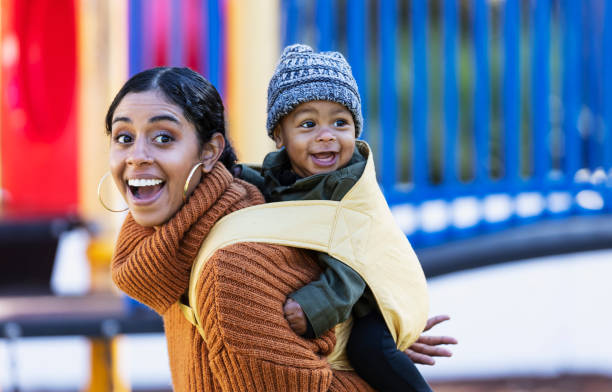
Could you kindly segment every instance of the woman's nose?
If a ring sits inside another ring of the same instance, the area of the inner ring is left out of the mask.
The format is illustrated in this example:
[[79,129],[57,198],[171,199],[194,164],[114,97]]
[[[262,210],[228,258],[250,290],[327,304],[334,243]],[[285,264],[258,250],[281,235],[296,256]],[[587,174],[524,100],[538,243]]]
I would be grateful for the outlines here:
[[153,160],[149,153],[148,148],[145,142],[141,140],[137,140],[132,146],[130,150],[128,155],[127,162],[129,164],[135,165],[148,164],[153,162]]

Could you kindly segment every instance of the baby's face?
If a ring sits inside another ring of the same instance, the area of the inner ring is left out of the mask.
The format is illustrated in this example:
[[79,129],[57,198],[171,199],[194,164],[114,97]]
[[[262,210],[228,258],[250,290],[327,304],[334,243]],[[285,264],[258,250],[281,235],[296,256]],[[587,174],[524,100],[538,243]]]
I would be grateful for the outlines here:
[[311,101],[300,104],[290,113],[281,120],[274,133],[277,148],[285,147],[291,162],[293,172],[302,177],[307,177],[315,174],[331,172],[346,166],[351,159],[355,146],[355,129],[354,120],[350,111],[340,103],[325,101]]

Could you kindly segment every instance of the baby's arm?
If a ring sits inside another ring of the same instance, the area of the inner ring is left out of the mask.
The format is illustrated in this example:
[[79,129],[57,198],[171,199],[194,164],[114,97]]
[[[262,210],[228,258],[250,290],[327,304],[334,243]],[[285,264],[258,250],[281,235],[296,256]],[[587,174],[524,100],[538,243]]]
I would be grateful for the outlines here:
[[318,253],[318,262],[324,266],[324,270],[318,279],[306,285],[290,295],[284,306],[285,317],[289,322],[294,332],[309,338],[317,337],[339,323],[344,321],[350,316],[353,306],[363,294],[366,285],[363,279],[350,267],[325,253]]

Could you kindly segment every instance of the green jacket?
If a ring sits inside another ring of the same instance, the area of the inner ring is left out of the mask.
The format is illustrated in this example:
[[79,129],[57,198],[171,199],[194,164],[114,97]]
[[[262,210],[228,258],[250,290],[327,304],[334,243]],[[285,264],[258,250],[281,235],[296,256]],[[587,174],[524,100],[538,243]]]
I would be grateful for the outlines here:
[[[309,323],[306,337],[315,337],[347,319],[353,311],[357,317],[361,317],[369,313],[376,307],[374,299],[362,278],[350,267],[325,253],[318,253],[318,261],[324,270],[318,279],[306,285],[289,296],[299,303],[307,317]],[[319,174],[304,178],[297,176],[291,169],[289,159],[285,150],[269,153],[265,158],[260,172],[241,164],[241,178],[254,184],[261,190],[268,202],[300,200],[329,200],[340,201],[361,177],[367,161],[356,149],[349,163],[344,167],[333,172]]]

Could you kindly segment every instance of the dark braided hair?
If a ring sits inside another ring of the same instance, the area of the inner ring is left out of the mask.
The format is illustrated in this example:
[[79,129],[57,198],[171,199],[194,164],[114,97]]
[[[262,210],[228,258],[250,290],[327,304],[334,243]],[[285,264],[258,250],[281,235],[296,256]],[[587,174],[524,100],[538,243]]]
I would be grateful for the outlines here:
[[218,132],[222,134],[225,140],[225,147],[219,159],[228,169],[235,165],[237,157],[228,139],[225,126],[224,107],[220,95],[214,86],[200,74],[188,68],[174,67],[158,67],[143,71],[131,77],[123,86],[117,94],[108,109],[105,120],[106,134],[111,135],[113,115],[118,105],[127,94],[156,90],[161,92],[169,101],[182,109],[184,117],[195,126],[200,149],[209,141],[214,133]]

